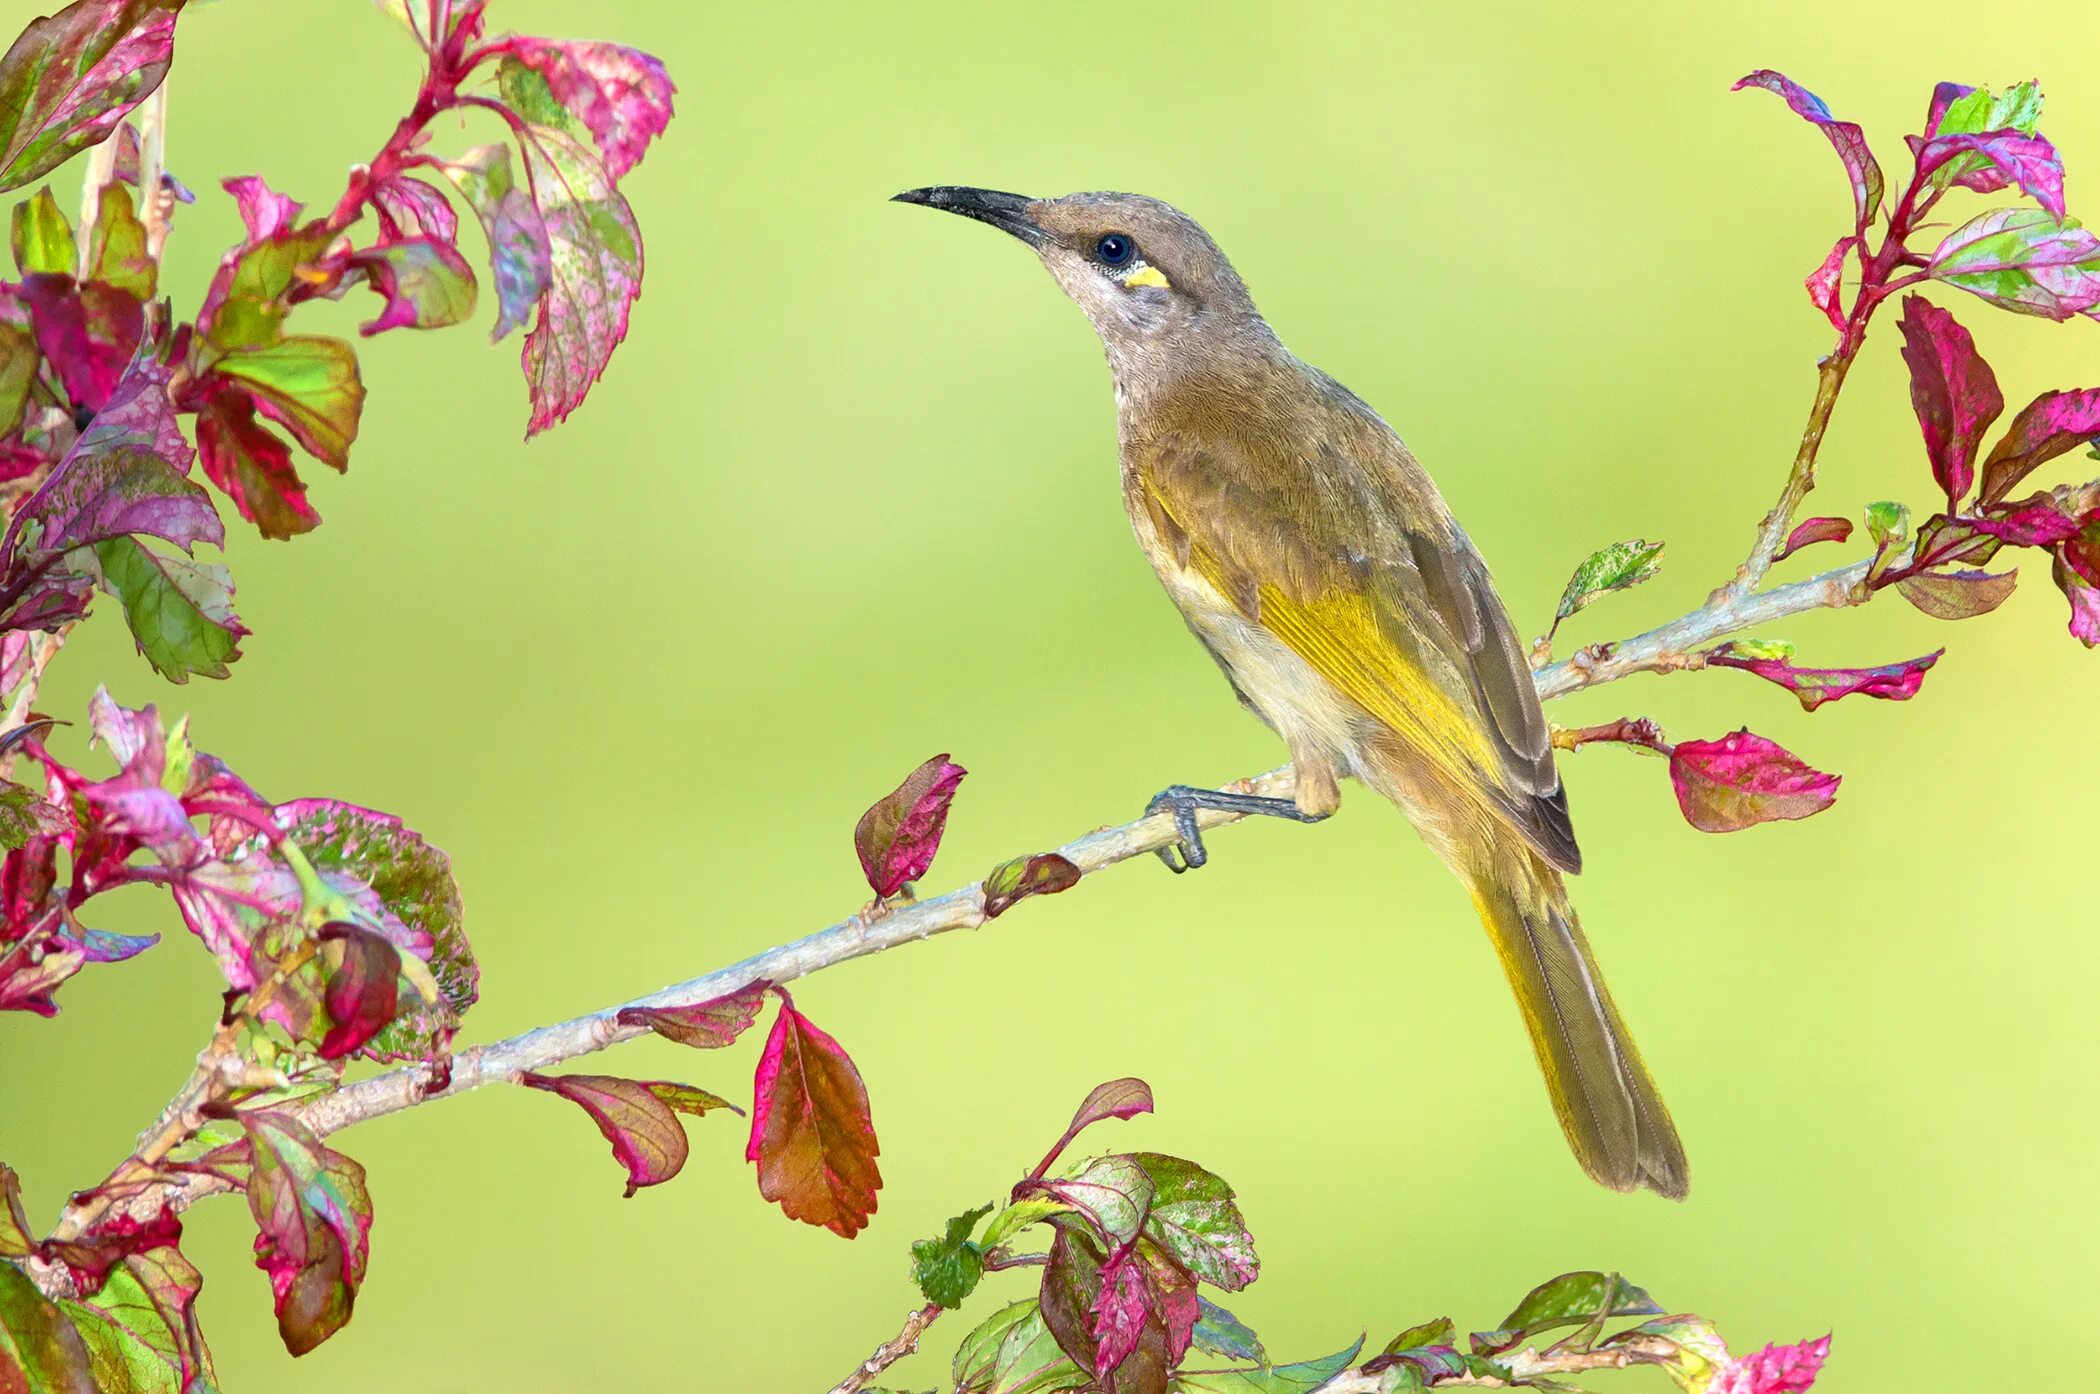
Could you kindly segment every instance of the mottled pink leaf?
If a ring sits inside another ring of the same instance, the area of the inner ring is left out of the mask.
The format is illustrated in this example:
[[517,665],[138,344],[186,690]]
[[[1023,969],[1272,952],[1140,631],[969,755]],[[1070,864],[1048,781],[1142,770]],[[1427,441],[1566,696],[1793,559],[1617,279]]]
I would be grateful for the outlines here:
[[32,19],[0,60],[0,191],[15,189],[55,169],[75,153],[107,139],[124,117],[164,79],[171,61],[176,16],[184,0],[79,0],[51,16]]
[[862,815],[855,828],[854,843],[868,883],[878,897],[886,898],[926,872],[936,855],[956,788],[967,772],[943,754],[933,756],[911,773],[896,790],[875,803]]
[[1979,616],[1995,610],[2014,592],[2018,577],[2017,570],[1994,574],[1975,570],[1956,570],[1939,572],[1926,572],[1904,577],[1896,583],[1896,589],[1915,607],[1927,615],[1944,620],[1958,620]]
[[835,1040],[808,1021],[782,991],[780,1007],[754,1078],[754,1105],[745,1159],[756,1163],[759,1192],[793,1218],[850,1238],[864,1228],[876,1207],[881,1180],[876,1161],[879,1151],[865,1088],[855,1064]]
[[639,294],[644,265],[642,239],[631,210],[594,154],[564,131],[534,125],[519,137],[531,194],[549,246],[548,284],[534,326],[525,338],[522,359],[532,401],[527,436],[563,421],[581,404],[626,333],[631,305]]
[[459,323],[471,314],[477,298],[474,275],[459,252],[447,243],[423,237],[390,242],[344,257],[343,265],[363,271],[372,288],[387,299],[380,316],[360,326],[360,333],[367,337],[396,327],[437,328]]
[[1708,832],[1731,832],[1765,822],[1806,818],[1832,805],[1842,777],[1816,771],[1770,740],[1743,730],[1714,741],[1680,741],[1669,758],[1672,783],[1684,817],[1695,827]]
[[2019,411],[1984,463],[1980,501],[1987,506],[1998,503],[2035,468],[2100,436],[2100,388],[2044,392]]
[[1971,335],[1950,313],[1915,294],[1906,297],[1900,327],[1904,337],[1902,355],[1909,368],[1911,397],[1936,480],[1946,495],[1950,510],[1957,508],[1973,482],[1975,457],[1983,434],[2003,411],[2004,402],[1992,369],[1976,351]]
[[1969,527],[2014,546],[2048,547],[2069,541],[2077,536],[2084,525],[2083,519],[2065,514],[2044,496],[2041,500],[2001,507],[1991,515],[1965,517],[1961,520]]
[[330,924],[320,932],[321,941],[339,945],[339,960],[326,970],[323,996],[329,1027],[317,1050],[323,1059],[336,1060],[355,1053],[393,1021],[397,1011],[401,953],[382,936],[352,924]]
[[1790,1345],[1770,1345],[1751,1355],[1732,1360],[1719,1371],[1707,1387],[1707,1394],[1799,1394],[1812,1388],[1828,1356],[1831,1337],[1827,1336]]
[[1812,304],[1824,313],[1836,330],[1843,334],[1848,322],[1840,304],[1841,282],[1844,261],[1848,255],[1863,244],[1863,239],[1857,236],[1848,236],[1837,241],[1820,265],[1808,275],[1804,283]]
[[255,1241],[256,1264],[270,1277],[281,1338],[292,1355],[307,1354],[348,1322],[367,1267],[372,1208],[361,1165],[323,1145],[306,1125],[286,1112],[260,1111],[240,1115],[251,1153],[252,1173],[246,1189],[258,1232]]
[[1917,153],[1917,175],[1924,179],[1950,161],[1965,155],[1977,155],[1981,162],[1954,177],[1953,183],[1976,192],[1994,192],[2015,184],[2057,218],[2065,216],[2062,163],[2052,143],[2042,136],[2026,136],[2014,130],[1940,135],[1926,142]]
[[289,444],[257,419],[255,398],[244,390],[228,385],[212,392],[197,415],[196,431],[202,471],[235,505],[241,516],[254,523],[262,537],[284,539],[310,531],[322,520],[307,498],[307,488],[293,463]]
[[1148,1084],[1140,1078],[1124,1077],[1097,1085],[1080,1104],[1067,1128],[1032,1174],[1035,1178],[1045,1175],[1058,1157],[1083,1130],[1097,1122],[1113,1119],[1127,1119],[1155,1111],[1153,1097]]
[[686,1133],[675,1115],[680,1112],[698,1114],[725,1104],[714,1096],[688,1086],[666,1081],[638,1081],[612,1076],[580,1074],[549,1076],[528,1072],[519,1075],[519,1083],[564,1097],[584,1109],[611,1145],[614,1155],[629,1172],[625,1195],[630,1198],[641,1188],[671,1180],[682,1168],[690,1151]]
[[2089,648],[2100,648],[2100,586],[2086,584],[2059,556],[2053,568],[2053,578],[2068,600],[2070,607],[2069,632]]
[[22,284],[22,297],[28,302],[37,349],[57,372],[70,402],[76,407],[97,413],[107,404],[137,349],[144,327],[143,303],[129,292],[96,282],[77,286],[69,276],[49,274],[28,276]]
[[664,132],[672,115],[673,86],[658,58],[618,44],[586,41],[557,41],[521,37],[508,42],[510,56],[541,74],[554,98],[587,128],[601,150],[608,175],[615,182],[641,160],[650,141]]
[[668,1039],[697,1048],[718,1048],[728,1046],[753,1024],[771,984],[761,979],[730,993],[697,1003],[666,1007],[624,1007],[615,1016],[621,1026],[643,1026]]
[[1164,1328],[1169,1363],[1180,1362],[1192,1343],[1195,1328],[1203,1313],[1194,1277],[1157,1244],[1147,1241],[1136,1245],[1136,1253],[1144,1269],[1148,1290],[1148,1297],[1154,1321]]
[[47,1241],[39,1246],[39,1254],[48,1261],[64,1264],[80,1294],[89,1295],[99,1291],[112,1269],[132,1255],[167,1246],[179,1245],[182,1229],[179,1214],[170,1206],[143,1217],[119,1209],[110,1213],[76,1239],[61,1242]]
[[224,179],[221,186],[233,196],[247,232],[247,241],[251,246],[290,228],[297,220],[304,204],[272,190],[261,176],[240,176]]
[[426,239],[449,245],[455,244],[459,217],[448,199],[432,184],[412,176],[398,174],[375,185],[368,195],[378,217],[384,243]]
[[480,146],[442,167],[480,218],[488,246],[492,280],[499,303],[491,340],[498,340],[526,322],[550,285],[552,251],[546,226],[530,196],[515,184],[508,146]]
[[1848,518],[1821,516],[1807,519],[1795,527],[1773,560],[1782,560],[1809,546],[1825,542],[1844,542],[1850,537],[1853,525]]
[[1092,1333],[1096,1346],[1096,1376],[1107,1376],[1135,1350],[1150,1313],[1149,1294],[1133,1244],[1126,1244],[1112,1253],[1101,1268],[1101,1287],[1092,1310]]
[[1078,884],[1081,878],[1079,867],[1056,852],[1015,858],[1003,863],[986,876],[983,883],[985,917],[993,920],[1020,901],[1033,896],[1058,893]]
[[1786,688],[1796,695],[1805,710],[1814,710],[1822,704],[1856,693],[1889,700],[1906,700],[1917,692],[1925,674],[1944,653],[1944,649],[1910,660],[1867,668],[1805,668],[1780,660],[1737,656],[1725,645],[1708,656],[1709,665],[1742,669]]
[[1797,114],[1819,127],[1832,144],[1845,168],[1855,202],[1855,232],[1862,232],[1880,204],[1883,187],[1882,175],[1858,124],[1837,121],[1820,98],[1783,75],[1771,70],[1758,70],[1737,81],[1733,90],[1756,86],[1775,93]]
[[1946,235],[1930,255],[1927,274],[2007,310],[2061,321],[2100,305],[2100,239],[2074,221],[2061,221],[2043,210],[2015,206],[1989,210]]

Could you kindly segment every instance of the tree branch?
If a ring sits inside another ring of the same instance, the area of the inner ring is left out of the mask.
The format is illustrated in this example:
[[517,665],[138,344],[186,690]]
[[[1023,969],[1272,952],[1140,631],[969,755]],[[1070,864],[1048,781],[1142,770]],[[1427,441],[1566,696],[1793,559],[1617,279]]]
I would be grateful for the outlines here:
[[897,1336],[885,1342],[851,1374],[834,1386],[828,1394],[860,1394],[874,1378],[898,1361],[916,1352],[920,1336],[940,1315],[944,1309],[938,1305],[929,1303],[908,1316]]

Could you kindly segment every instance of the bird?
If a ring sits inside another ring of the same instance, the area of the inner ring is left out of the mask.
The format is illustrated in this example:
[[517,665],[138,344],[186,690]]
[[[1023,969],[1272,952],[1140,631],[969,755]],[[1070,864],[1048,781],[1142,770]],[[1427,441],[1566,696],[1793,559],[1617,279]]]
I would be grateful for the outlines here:
[[1290,798],[1172,785],[1148,809],[1173,814],[1178,842],[1159,853],[1177,871],[1207,860],[1195,814],[1203,808],[1316,823],[1339,807],[1341,779],[1353,778],[1394,803],[1469,891],[1516,997],[1559,1123],[1580,1166],[1603,1187],[1684,1198],[1688,1162],[1675,1126],[1604,982],[1566,889],[1582,864],[1548,726],[1523,648],[1482,557],[1402,438],[1362,399],[1285,348],[1223,252],[1195,220],[1162,200],[1128,193],[1088,192],[1045,199],[954,184],[907,190],[894,198],[998,227],[1030,247],[1099,334],[1114,381],[1123,497],[1132,527],[1163,588],[1245,705],[1286,744],[1295,780]]

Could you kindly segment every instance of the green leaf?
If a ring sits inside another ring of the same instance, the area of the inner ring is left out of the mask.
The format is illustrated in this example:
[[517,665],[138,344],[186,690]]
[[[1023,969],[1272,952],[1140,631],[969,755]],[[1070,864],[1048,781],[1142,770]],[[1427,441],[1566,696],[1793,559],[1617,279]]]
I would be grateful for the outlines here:
[[232,610],[233,587],[227,568],[153,550],[136,537],[128,535],[93,544],[92,552],[98,583],[121,604],[139,650],[164,677],[181,684],[193,673],[216,678],[228,677],[227,664],[239,657],[239,640],[249,632]]
[[97,218],[89,232],[85,280],[96,281],[121,289],[143,301],[152,300],[157,287],[157,266],[147,253],[145,227],[136,214],[129,189],[118,183],[106,184],[100,192]]
[[1594,553],[1579,565],[1571,577],[1557,606],[1554,625],[1568,618],[1604,594],[1630,587],[1653,577],[1660,569],[1659,557],[1665,544],[1635,539],[1612,544]]
[[1721,647],[1732,656],[1753,660],[1786,661],[1795,657],[1796,647],[1791,641],[1775,639],[1745,638],[1730,641]]
[[1896,501],[1882,500],[1868,504],[1865,511],[1865,521],[1871,535],[1879,546],[1884,547],[1905,540],[1908,535],[1909,511],[1906,505]]
[[969,1241],[969,1235],[979,1220],[991,1212],[993,1206],[985,1205],[951,1218],[943,1236],[912,1242],[913,1279],[927,1300],[944,1308],[958,1308],[974,1289],[983,1275],[983,1249]]
[[1309,1394],[1351,1365],[1364,1342],[1360,1339],[1350,1347],[1322,1359],[1265,1369],[1209,1371],[1183,1371],[1175,1376],[1169,1387],[1178,1394]]
[[2028,80],[1995,95],[1987,88],[1979,88],[1952,102],[1942,115],[1935,134],[1976,134],[2011,129],[2029,137],[2036,136],[2043,105],[2043,96],[2037,81]]
[[432,239],[420,238],[387,244],[352,258],[364,271],[373,288],[388,299],[379,317],[361,326],[361,333],[368,336],[394,327],[439,328],[459,323],[471,316],[477,300],[477,285],[470,269],[455,248]]
[[1388,1354],[1435,1345],[1455,1345],[1457,1334],[1455,1323],[1447,1316],[1406,1329],[1394,1337],[1385,1347],[1383,1353]]
[[354,348],[344,340],[317,336],[287,336],[265,347],[241,349],[227,354],[214,365],[217,373],[237,379],[255,396],[262,411],[287,427],[309,453],[340,471],[347,467],[350,446],[356,437],[364,394]]
[[30,391],[42,358],[30,333],[0,324],[0,437],[11,435],[22,422]]
[[98,1394],[98,1387],[92,1375],[88,1348],[64,1313],[44,1297],[24,1272],[12,1263],[0,1263],[0,1379],[19,1371],[24,1383],[8,1382],[5,1387],[43,1394]]
[[[55,834],[63,830],[65,824],[58,810],[42,798],[36,791],[11,780],[0,779],[0,849],[11,850],[21,847],[33,836]],[[0,1257],[5,1255],[5,1249],[0,1247]]]
[[280,231],[240,251],[212,284],[215,295],[224,282],[224,295],[211,311],[205,333],[209,351],[202,352],[200,366],[209,366],[219,353],[242,349],[262,349],[276,343],[282,335],[282,323],[289,308],[284,297],[298,281],[299,269],[318,258],[329,244],[327,225],[317,222],[302,227]]
[[957,1394],[1042,1394],[1084,1388],[1092,1383],[1091,1377],[1064,1355],[1044,1321],[1035,1298],[1011,1304],[983,1322],[964,1338],[954,1357],[952,1372]]
[[32,1235],[20,1199],[19,1176],[10,1166],[0,1162],[0,1259],[16,1259],[25,1258],[36,1251],[37,1242]]
[[545,78],[539,71],[511,57],[505,57],[498,67],[498,86],[503,102],[530,125],[556,129],[573,136],[586,136],[587,131],[560,100],[554,96]]
[[15,263],[24,276],[43,273],[71,275],[75,269],[76,248],[73,228],[47,185],[31,198],[14,207],[11,225],[11,247]]
[[1191,1341],[1195,1348],[1231,1359],[1267,1363],[1266,1354],[1257,1335],[1231,1312],[1199,1295],[1198,1299],[1198,1319],[1193,1329]]
[[1132,1156],[1152,1180],[1155,1193],[1143,1229],[1197,1278],[1223,1290],[1235,1291],[1254,1280],[1259,1270],[1253,1239],[1235,1202],[1231,1188],[1220,1177],[1189,1161],[1161,1154],[1141,1153]]
[[1009,1204],[994,1217],[981,1240],[982,1247],[988,1250],[1003,1244],[1023,1228],[1072,1209],[1070,1205],[1052,1196],[1034,1195]]
[[211,1394],[216,1378],[197,1323],[194,1305],[203,1280],[194,1266],[174,1246],[163,1246],[126,1257],[92,1299],[62,1304],[88,1347],[98,1386],[107,1394]]
[[1617,1273],[1581,1271],[1561,1275],[1537,1286],[1516,1306],[1497,1331],[1473,1333],[1472,1346],[1477,1354],[1494,1354],[1513,1348],[1540,1332],[1590,1322],[1593,1318],[1656,1315],[1663,1311],[1644,1290],[1623,1280]]
[[1704,1318],[1693,1315],[1664,1316],[1617,1333],[1598,1343],[1598,1350],[1629,1350],[1639,1362],[1661,1366],[1686,1394],[1703,1394],[1720,1368],[1727,1363],[1731,1355],[1713,1325]]

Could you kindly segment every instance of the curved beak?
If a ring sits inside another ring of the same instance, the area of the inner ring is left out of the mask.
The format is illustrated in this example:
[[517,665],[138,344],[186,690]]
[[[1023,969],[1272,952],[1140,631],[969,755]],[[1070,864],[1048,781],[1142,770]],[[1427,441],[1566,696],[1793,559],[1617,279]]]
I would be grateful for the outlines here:
[[892,201],[925,206],[980,221],[1002,230],[1033,246],[1039,245],[1047,234],[1027,213],[1034,200],[1016,194],[966,186],[931,186],[907,191],[894,196]]

